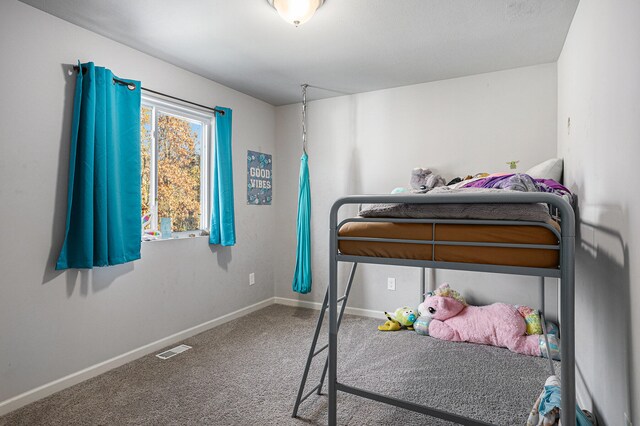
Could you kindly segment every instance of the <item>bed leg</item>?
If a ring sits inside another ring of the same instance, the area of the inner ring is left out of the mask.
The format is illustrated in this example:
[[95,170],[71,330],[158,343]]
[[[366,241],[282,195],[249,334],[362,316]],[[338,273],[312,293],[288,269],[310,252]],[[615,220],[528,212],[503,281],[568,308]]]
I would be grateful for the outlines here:
[[546,346],[547,357],[549,364],[550,372],[551,376],[556,374],[551,355],[548,336],[545,321],[546,321],[545,306],[545,277],[539,277],[540,303],[540,318],[542,331]]
[[435,291],[437,287],[436,278],[436,268],[429,268],[429,291]]
[[[331,226],[330,241],[330,258],[329,281],[329,317],[328,356],[328,426],[334,426],[337,424],[337,330],[338,332],[337,322],[337,231],[334,226]],[[332,223],[335,219],[332,216]]]
[[[420,299],[418,303],[419,305],[426,299],[427,292],[431,292],[436,290],[436,268],[427,268],[421,267],[421,278],[420,280],[421,284]],[[427,270],[428,272],[428,280],[427,277]]]
[[423,303],[426,296],[426,268],[422,267],[421,270],[420,285],[421,283],[420,297],[418,303],[419,304]]
[[540,305],[540,311],[542,315],[545,315],[545,278],[543,277],[539,277],[539,281]]
[[561,398],[562,402],[561,421],[562,425],[576,425],[575,366],[575,266],[574,262],[575,240],[573,236],[563,236],[561,250],[561,279],[560,283],[561,303],[560,326],[562,370],[561,374]]

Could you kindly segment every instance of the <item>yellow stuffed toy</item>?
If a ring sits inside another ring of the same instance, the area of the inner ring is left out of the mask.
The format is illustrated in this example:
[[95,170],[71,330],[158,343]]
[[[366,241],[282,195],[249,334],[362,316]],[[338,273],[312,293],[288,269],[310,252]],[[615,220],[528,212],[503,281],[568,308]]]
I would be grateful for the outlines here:
[[414,330],[412,326],[417,318],[416,311],[412,308],[406,306],[397,309],[393,315],[385,311],[385,315],[388,319],[382,326],[378,326],[378,330],[383,331],[398,331],[404,327],[410,330]]

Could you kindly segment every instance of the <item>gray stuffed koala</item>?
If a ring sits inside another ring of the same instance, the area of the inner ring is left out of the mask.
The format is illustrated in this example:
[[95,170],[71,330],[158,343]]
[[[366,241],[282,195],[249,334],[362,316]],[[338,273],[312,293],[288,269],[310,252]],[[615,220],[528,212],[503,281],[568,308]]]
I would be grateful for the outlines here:
[[434,175],[430,169],[414,168],[412,171],[410,182],[411,192],[414,193],[425,193],[436,187],[443,186],[446,184],[445,180],[439,175]]

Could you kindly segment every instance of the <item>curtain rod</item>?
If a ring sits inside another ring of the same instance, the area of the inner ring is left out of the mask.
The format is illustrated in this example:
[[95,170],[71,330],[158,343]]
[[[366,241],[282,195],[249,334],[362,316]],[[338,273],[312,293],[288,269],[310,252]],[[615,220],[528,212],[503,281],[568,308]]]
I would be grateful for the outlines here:
[[[225,115],[225,111],[200,104],[177,97],[170,95],[157,91],[143,87],[141,87],[141,90],[152,93],[185,103],[189,104],[217,113],[221,115]],[[133,86],[135,87],[132,83],[118,79],[114,77],[113,80],[116,83],[128,86]],[[74,71],[79,72],[80,69],[78,65],[73,66]],[[86,71],[86,69],[83,69],[83,75]]]

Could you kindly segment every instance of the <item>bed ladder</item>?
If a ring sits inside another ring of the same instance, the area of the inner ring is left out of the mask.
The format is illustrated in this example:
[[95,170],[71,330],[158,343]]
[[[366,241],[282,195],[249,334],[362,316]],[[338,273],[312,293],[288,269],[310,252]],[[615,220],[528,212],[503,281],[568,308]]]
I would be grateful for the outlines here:
[[[292,417],[296,418],[300,404],[315,392],[320,396],[328,368],[328,355],[325,359],[324,367],[318,384],[303,396],[304,389],[305,389],[311,364],[314,358],[328,348],[328,344],[324,345],[320,349],[316,350],[316,348],[325,313],[328,307],[329,287],[326,291],[309,352],[293,411]],[[338,299],[338,303],[342,302],[337,322],[337,328],[339,329],[345,309],[358,263],[353,263],[344,295]]]

